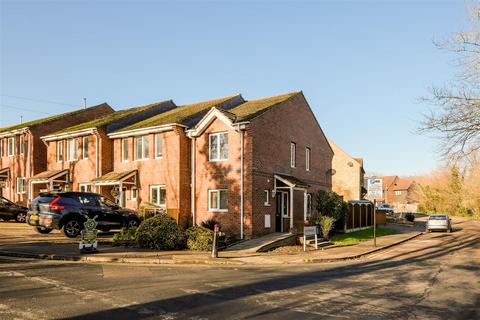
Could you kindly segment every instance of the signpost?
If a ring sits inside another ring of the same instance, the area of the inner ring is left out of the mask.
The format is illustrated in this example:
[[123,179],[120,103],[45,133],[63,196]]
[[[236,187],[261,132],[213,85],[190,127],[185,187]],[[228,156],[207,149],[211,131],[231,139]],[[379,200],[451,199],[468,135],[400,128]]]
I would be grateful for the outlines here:
[[314,236],[315,238],[315,249],[319,250],[318,249],[318,235],[317,237],[318,231],[318,227],[316,226],[304,226],[303,237],[303,250],[306,251],[306,244],[307,236]]
[[374,247],[376,247],[376,199],[374,199],[373,202],[373,234],[374,243]]
[[90,253],[97,252],[97,232],[96,228],[97,224],[96,220],[97,216],[91,218],[85,215],[86,219],[84,223],[84,230],[81,231],[81,239],[79,245],[79,250],[83,253]]

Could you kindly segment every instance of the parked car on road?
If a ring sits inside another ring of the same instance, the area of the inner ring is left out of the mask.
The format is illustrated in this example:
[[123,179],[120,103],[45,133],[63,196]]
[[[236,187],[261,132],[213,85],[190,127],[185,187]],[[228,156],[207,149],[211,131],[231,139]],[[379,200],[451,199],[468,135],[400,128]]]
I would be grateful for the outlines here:
[[449,218],[449,216],[445,214],[433,214],[428,217],[428,219],[426,225],[426,231],[429,232],[436,230],[451,232],[452,230],[451,218]]
[[18,222],[25,222],[26,220],[27,213],[28,209],[26,207],[16,204],[9,200],[5,198],[0,196],[0,219],[7,220],[15,220]]
[[379,211],[385,212],[387,214],[393,214],[394,212],[393,207],[392,207],[388,204],[379,204],[381,205],[377,205],[376,210]]
[[84,227],[83,224],[87,216],[92,218],[96,216],[97,225],[97,229],[104,231],[108,231],[112,229],[131,228],[139,225],[140,220],[135,211],[120,207],[109,199],[99,194],[83,192],[63,192],[59,193],[42,193],[30,203],[27,219],[28,224],[34,227],[37,232],[45,234],[50,232],[54,229],[61,230],[66,237],[73,238],[78,236]]

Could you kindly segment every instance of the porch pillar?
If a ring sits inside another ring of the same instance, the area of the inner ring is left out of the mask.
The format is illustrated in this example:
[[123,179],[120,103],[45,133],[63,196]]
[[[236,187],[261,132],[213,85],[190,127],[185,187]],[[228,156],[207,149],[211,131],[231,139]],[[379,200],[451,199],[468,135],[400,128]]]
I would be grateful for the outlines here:
[[119,194],[120,200],[119,198],[119,203],[121,207],[125,207],[125,204],[123,203],[124,197],[123,185],[120,181],[119,186]]
[[53,189],[53,180],[50,180],[49,183],[49,191],[52,191]]
[[293,187],[290,187],[290,232],[293,228],[293,197]]

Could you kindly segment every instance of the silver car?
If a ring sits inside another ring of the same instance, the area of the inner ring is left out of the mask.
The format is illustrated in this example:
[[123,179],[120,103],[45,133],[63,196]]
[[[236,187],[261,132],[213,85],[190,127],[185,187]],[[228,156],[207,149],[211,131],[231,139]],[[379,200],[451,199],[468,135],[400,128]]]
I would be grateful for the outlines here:
[[435,230],[451,232],[452,230],[451,220],[448,215],[444,214],[433,214],[429,216],[429,217],[426,224],[426,231],[430,233],[433,229],[435,232]]

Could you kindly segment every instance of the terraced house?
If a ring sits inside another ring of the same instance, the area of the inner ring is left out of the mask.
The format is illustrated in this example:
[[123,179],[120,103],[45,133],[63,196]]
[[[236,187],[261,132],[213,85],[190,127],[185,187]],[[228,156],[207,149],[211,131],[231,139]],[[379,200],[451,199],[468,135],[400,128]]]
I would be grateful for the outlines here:
[[247,101],[229,110],[213,107],[188,134],[192,139],[192,202],[191,207],[193,223],[198,224],[205,220],[212,218],[220,222],[224,230],[249,238],[273,232],[300,231],[312,209],[312,198],[315,191],[331,189],[331,171],[333,152],[324,134],[301,91],[277,96]]
[[149,202],[166,210],[183,227],[191,224],[190,215],[191,188],[190,183],[190,166],[191,144],[185,130],[192,128],[213,106],[222,110],[228,110],[244,102],[240,94],[213,100],[179,106],[176,108],[119,130],[109,134],[110,138],[114,140],[114,153],[113,170],[94,180],[95,184],[112,185],[119,186],[120,192],[127,207],[136,208],[143,202]]
[[[121,110],[99,118],[60,130],[52,134],[41,137],[47,146],[47,170],[32,177],[29,181],[33,196],[41,190],[53,190],[93,191],[112,197],[113,185],[95,184],[95,179],[113,170],[113,142],[107,135],[112,132],[172,109],[176,107],[172,101],[161,102],[133,108]],[[119,197],[120,205],[125,206],[124,198]]]
[[39,173],[46,170],[47,166],[47,149],[40,137],[62,129],[68,127],[100,117],[115,112],[108,104],[104,103],[99,105],[66,113],[6,127],[0,128],[0,191],[1,195],[12,201],[26,205],[28,201],[28,197],[30,193],[28,182],[29,179]]

